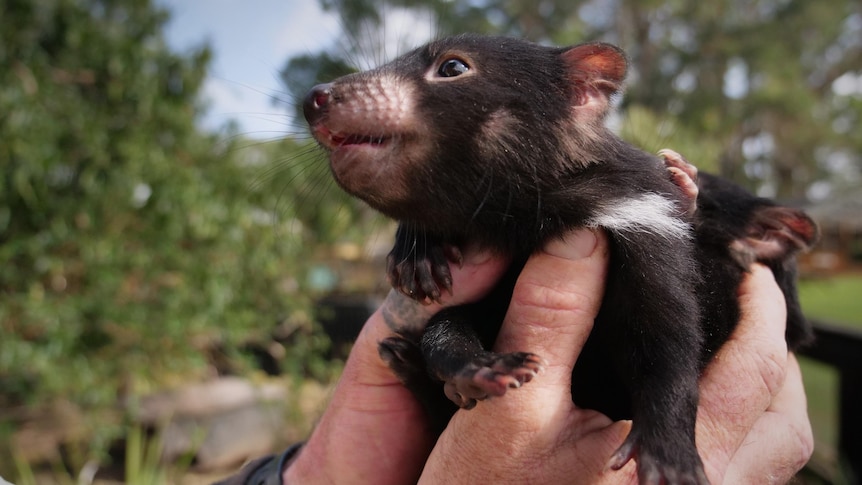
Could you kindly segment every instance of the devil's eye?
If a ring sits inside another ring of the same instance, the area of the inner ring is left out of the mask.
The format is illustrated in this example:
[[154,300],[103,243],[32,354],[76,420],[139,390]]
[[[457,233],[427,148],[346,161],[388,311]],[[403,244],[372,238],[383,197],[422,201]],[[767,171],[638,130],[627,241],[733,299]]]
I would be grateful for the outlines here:
[[465,73],[470,69],[467,64],[459,59],[453,59],[455,58],[443,61],[438,70],[438,74],[442,77],[454,77]]

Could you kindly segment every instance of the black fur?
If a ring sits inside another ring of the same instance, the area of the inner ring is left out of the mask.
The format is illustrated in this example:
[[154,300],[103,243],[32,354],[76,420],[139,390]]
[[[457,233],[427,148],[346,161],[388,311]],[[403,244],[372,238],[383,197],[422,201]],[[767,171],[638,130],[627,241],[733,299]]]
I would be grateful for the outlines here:
[[[499,381],[489,378],[476,390],[468,382],[480,372],[527,381],[535,359],[529,354],[498,355],[487,352],[500,326],[516,277],[527,257],[548,240],[578,226],[602,226],[610,236],[610,270],[601,312],[573,374],[573,400],[580,406],[599,410],[615,419],[634,418],[633,428],[620,453],[636,457],[641,478],[653,474],[701,483],[706,481],[694,442],[698,375],[716,349],[725,341],[740,317],[735,293],[748,263],[762,260],[774,271],[788,302],[788,340],[792,348],[811,335],[799,310],[795,290],[793,253],[811,244],[817,233],[808,217],[754,197],[723,180],[702,175],[694,220],[683,209],[669,214],[659,205],[643,202],[643,221],[684,221],[687,231],[635,224],[641,214],[612,218],[618,208],[653,197],[685,208],[685,196],[671,180],[660,160],[621,141],[603,126],[611,95],[619,90],[625,73],[625,59],[617,48],[604,44],[588,44],[566,48],[545,47],[515,39],[467,35],[433,42],[373,71],[355,74],[315,88],[306,101],[305,112],[316,138],[332,153],[333,173],[343,188],[400,222],[389,270],[395,286],[418,299],[437,297],[450,283],[444,246],[469,242],[513,254],[516,262],[496,289],[481,302],[443,311],[432,319],[423,335],[406,334],[381,343],[381,354],[411,389],[427,403],[435,422],[444,425],[454,409],[427,390],[446,381],[446,395],[467,409],[494,391]],[[468,74],[443,79],[438,67],[452,59],[465,64]],[[401,108],[386,95],[408,101],[403,113],[374,112]],[[767,228],[775,219],[768,211],[787,215],[770,233]],[[352,104],[359,93],[371,93],[371,103]],[[348,145],[376,146],[376,157]],[[760,242],[766,233],[775,238],[764,245]]]

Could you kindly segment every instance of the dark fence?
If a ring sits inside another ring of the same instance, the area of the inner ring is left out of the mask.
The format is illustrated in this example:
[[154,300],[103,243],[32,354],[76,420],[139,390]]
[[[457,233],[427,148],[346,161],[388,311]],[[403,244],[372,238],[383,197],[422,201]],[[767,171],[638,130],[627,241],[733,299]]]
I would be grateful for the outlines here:
[[812,320],[816,336],[815,344],[801,352],[802,355],[834,367],[839,376],[838,407],[838,433],[837,452],[849,476],[844,479],[851,483],[856,484],[862,482],[862,331],[852,329],[821,321]]

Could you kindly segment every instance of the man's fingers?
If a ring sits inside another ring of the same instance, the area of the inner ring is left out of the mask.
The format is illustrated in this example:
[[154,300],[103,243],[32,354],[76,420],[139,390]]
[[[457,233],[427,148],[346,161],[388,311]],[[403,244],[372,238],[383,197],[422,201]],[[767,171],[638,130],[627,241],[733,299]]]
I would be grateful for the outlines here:
[[807,413],[806,400],[800,369],[795,357],[791,354],[788,360],[787,377],[783,386],[765,413],[756,421],[748,435],[733,458],[725,476],[724,483],[746,483],[781,484],[786,483],[807,463],[813,451],[813,436]]
[[739,324],[731,336],[707,367],[701,380],[697,438],[700,451],[715,458],[707,465],[722,469],[735,453],[755,422],[773,401],[785,382],[788,356],[785,338],[786,308],[782,293],[768,268],[755,264],[751,272],[745,277],[740,287],[739,300],[741,315]]
[[[502,398],[491,398],[469,411],[457,411],[440,438],[426,465],[424,478],[435,484],[446,480],[453,483],[523,483],[530,480],[546,483],[551,477],[523,464],[532,463],[543,469],[549,458],[563,456],[557,451],[574,443],[573,430],[578,430],[581,436],[610,425],[609,419],[594,412],[575,413],[570,393],[571,371],[579,351],[588,336],[601,302],[607,263],[607,239],[601,231],[581,229],[547,244],[544,250],[532,256],[518,278],[508,312],[494,349],[498,352],[531,352],[539,355],[548,364],[543,372],[522,388],[510,391]],[[600,461],[583,458],[597,472],[623,435],[615,431],[611,439],[597,435],[591,440],[592,448],[576,450],[587,458],[600,446],[607,448]],[[478,462],[488,464],[480,474],[457,482],[452,481],[451,467],[466,468]],[[578,461],[567,455],[569,467]]]
[[608,256],[606,235],[599,230],[579,229],[547,244],[543,251],[532,256],[518,279],[507,316],[497,340],[496,350],[500,352],[526,351],[537,354],[548,363],[547,373],[559,373],[556,377],[548,376],[545,380],[561,378],[570,383],[572,368],[589,333],[602,300]]

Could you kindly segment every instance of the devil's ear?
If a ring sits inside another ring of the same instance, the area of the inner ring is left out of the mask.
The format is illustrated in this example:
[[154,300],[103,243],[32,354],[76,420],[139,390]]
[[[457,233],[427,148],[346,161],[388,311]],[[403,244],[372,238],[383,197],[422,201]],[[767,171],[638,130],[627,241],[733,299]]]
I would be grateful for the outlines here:
[[769,206],[756,209],[746,226],[746,236],[736,240],[730,245],[736,259],[746,267],[753,261],[781,260],[801,251],[805,251],[811,248],[819,238],[819,229],[812,219],[802,211],[790,208],[778,206]]
[[572,106],[577,109],[576,118],[580,121],[586,121],[602,119],[609,110],[611,97],[620,91],[627,72],[627,62],[626,57],[622,50],[610,44],[604,43],[589,43],[573,46],[563,51],[561,56],[566,67],[568,77],[572,90]]
[[573,46],[564,51],[562,56],[568,70],[569,78],[576,84],[597,89],[607,97],[620,91],[627,72],[628,63],[624,52],[616,46],[605,43],[590,43]]

